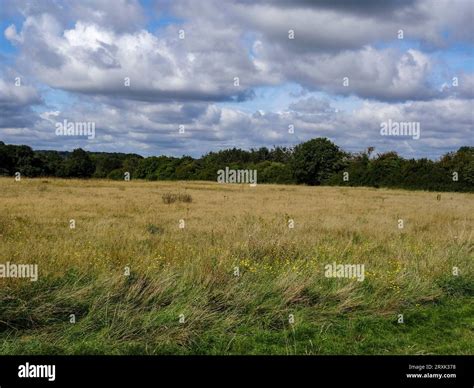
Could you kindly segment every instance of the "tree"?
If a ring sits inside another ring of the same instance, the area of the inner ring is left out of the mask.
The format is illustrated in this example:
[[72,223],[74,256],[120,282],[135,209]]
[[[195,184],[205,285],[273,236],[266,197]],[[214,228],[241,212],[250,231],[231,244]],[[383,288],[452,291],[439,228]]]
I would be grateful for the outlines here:
[[[474,186],[474,147],[463,146],[456,153],[449,153],[443,156],[439,163],[441,167],[445,170],[445,174],[449,177],[452,189],[462,191],[472,191]],[[452,173],[458,173],[458,181],[452,181]]]
[[121,158],[117,154],[113,154],[99,153],[91,156],[96,168],[93,176],[97,178],[104,178],[108,176],[111,172],[122,167],[122,162]]
[[69,159],[66,160],[65,167],[65,172],[66,176],[71,177],[84,178],[91,177],[95,170],[95,166],[87,152],[79,148],[74,150],[73,151]]
[[6,145],[2,142],[0,140],[0,175],[8,175],[12,174],[13,166],[14,166],[13,153],[11,147],[11,146]]
[[402,169],[405,160],[399,156],[396,152],[385,152],[387,153],[378,154],[376,159],[371,160],[369,165],[368,178],[368,184],[378,187],[380,186],[385,187],[395,187],[400,186]]
[[268,183],[287,184],[294,183],[290,167],[282,163],[267,161],[258,164],[254,167],[257,171],[258,175],[257,179],[259,183]]
[[304,183],[310,185],[319,185],[329,178],[332,174],[340,170],[342,166],[342,162],[345,155],[336,145],[326,138],[317,138],[298,145],[295,147],[291,164],[294,177],[298,183]]

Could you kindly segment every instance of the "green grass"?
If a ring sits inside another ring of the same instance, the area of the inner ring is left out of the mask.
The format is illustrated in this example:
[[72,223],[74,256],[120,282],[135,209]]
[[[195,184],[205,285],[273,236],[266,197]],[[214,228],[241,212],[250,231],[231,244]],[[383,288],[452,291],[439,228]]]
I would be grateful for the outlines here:
[[[442,284],[439,290],[450,290],[441,297],[420,306],[412,304],[398,310],[404,315],[404,324],[397,323],[397,313],[378,314],[371,309],[370,291],[368,287],[360,287],[360,298],[364,303],[345,312],[340,311],[338,300],[328,297],[330,290],[321,290],[320,296],[312,295],[310,290],[305,290],[299,302],[288,305],[274,288],[271,279],[261,280],[251,300],[241,301],[238,289],[248,286],[244,277],[230,287],[235,288],[230,294],[227,283],[221,291],[218,286],[208,287],[182,284],[175,276],[173,283],[177,286],[167,294],[154,294],[149,290],[157,288],[156,280],[147,278],[101,279],[70,271],[64,278],[45,278],[30,287],[2,289],[0,314],[10,327],[3,326],[0,336],[1,354],[472,354],[474,350],[473,324],[474,310],[472,284],[461,277]],[[71,312],[76,313],[76,324],[69,323],[68,317]],[[180,324],[178,318],[181,313],[185,314],[185,322]],[[289,313],[294,315],[294,325],[288,322]]]

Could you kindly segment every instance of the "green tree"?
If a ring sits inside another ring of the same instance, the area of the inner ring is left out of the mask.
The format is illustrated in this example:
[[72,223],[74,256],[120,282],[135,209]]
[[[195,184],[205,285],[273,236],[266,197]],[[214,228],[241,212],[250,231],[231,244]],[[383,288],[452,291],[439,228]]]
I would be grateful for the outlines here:
[[268,183],[287,184],[294,183],[294,181],[291,170],[289,166],[282,163],[266,161],[256,165],[255,168],[257,171],[257,179],[259,183]]
[[91,177],[95,170],[95,166],[87,152],[79,148],[74,150],[69,158],[65,161],[65,170],[66,176],[71,177],[86,178]]
[[401,174],[404,161],[396,152],[385,152],[387,153],[378,154],[376,159],[371,160],[369,167],[369,171],[368,184],[378,187],[380,186],[387,187],[395,187],[401,183]]
[[342,164],[345,154],[339,148],[339,147],[326,138],[317,138],[298,145],[295,147],[291,164],[293,173],[297,183],[304,183],[310,185],[319,185],[329,178],[332,174],[338,171],[342,168]]

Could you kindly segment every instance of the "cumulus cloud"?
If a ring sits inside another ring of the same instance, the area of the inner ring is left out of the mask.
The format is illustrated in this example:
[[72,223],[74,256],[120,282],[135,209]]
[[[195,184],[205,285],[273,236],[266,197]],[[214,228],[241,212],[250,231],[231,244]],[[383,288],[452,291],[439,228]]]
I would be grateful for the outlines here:
[[[87,13],[102,15],[101,6],[94,13],[88,2],[83,3],[74,27],[65,29],[52,13],[40,13],[27,17],[19,33],[13,25],[4,32],[8,39],[22,48],[23,64],[41,80],[51,86],[71,91],[96,94],[113,94],[127,98],[154,101],[166,100],[243,101],[253,98],[255,87],[286,82],[297,82],[309,89],[382,100],[430,99],[438,97],[440,90],[429,81],[433,71],[432,60],[428,54],[416,49],[374,48],[378,38],[396,41],[396,32],[400,25],[397,18],[383,20],[368,13],[363,20],[350,12],[341,14],[339,9],[350,7],[345,1],[332,8],[327,2],[319,2],[309,10],[300,4],[292,8],[282,7],[283,3],[271,4],[264,2],[254,4],[251,12],[240,2],[223,4],[210,0],[202,4],[186,1],[176,2],[172,9],[186,22],[174,24],[158,35],[144,29],[130,31],[114,29],[113,25],[103,22]],[[136,3],[121,1],[116,8],[137,7]],[[288,28],[295,28],[295,39],[288,39]],[[350,79],[349,85],[342,86],[344,76]],[[125,78],[130,79],[130,87],[125,87]],[[421,12],[417,2],[413,13]],[[414,27],[406,28],[407,38]],[[183,39],[177,38],[181,30],[185,34]],[[102,6],[111,6],[107,1],[101,1]],[[367,9],[373,7],[372,2],[366,2]],[[414,3],[406,2],[405,7]]]
[[315,55],[308,54],[302,55],[296,60],[285,55],[283,51],[266,53],[269,62],[277,63],[283,73],[287,74],[287,78],[295,80],[307,88],[314,90],[320,90],[343,95],[356,95],[361,97],[382,100],[414,100],[435,98],[439,92],[427,81],[431,70],[431,59],[420,51],[412,49],[402,53],[392,49],[378,50],[371,47],[365,47],[358,51],[344,51],[335,55],[327,55],[323,54]]
[[34,125],[36,118],[36,114],[32,111],[31,106],[41,104],[42,100],[37,90],[33,87],[29,85],[21,85],[21,78],[17,79],[10,77],[10,79],[6,79],[0,78],[0,131],[4,128],[23,128]]
[[[433,155],[466,144],[472,136],[472,106],[474,75],[467,66],[452,71],[436,56],[447,51],[455,44],[473,47],[472,7],[469,0],[446,1],[408,0],[397,1],[295,0],[256,0],[156,1],[147,9],[137,0],[87,0],[80,2],[6,0],[1,11],[2,18],[16,20],[6,26],[3,35],[16,49],[13,55],[15,71],[26,75],[43,89],[66,92],[73,104],[42,99],[37,89],[31,86],[14,89],[9,81],[0,79],[0,135],[4,141],[21,142],[44,148],[69,149],[76,146],[100,150],[124,150],[142,153],[199,154],[224,147],[246,147],[295,144],[313,137],[326,136],[350,150],[360,150],[371,144],[382,150],[394,149],[406,154]],[[388,119],[420,121],[422,130],[421,140],[412,141],[380,137],[380,122]],[[54,123],[63,119],[96,122],[96,138],[88,141],[54,136]],[[291,90],[286,97],[288,104],[272,111],[252,105],[260,89],[272,88],[282,94],[286,84],[295,84],[304,92],[301,99]],[[335,109],[343,99],[354,102],[355,109]],[[404,40],[397,40],[398,30],[403,30]],[[185,126],[185,134],[178,134],[179,125]],[[288,133],[288,125],[294,125],[295,134]],[[289,39],[289,29],[294,31],[294,39]],[[453,84],[452,77],[457,74],[458,82]]]
[[18,77],[18,79],[10,79],[9,81],[0,78],[0,104],[3,106],[9,105],[10,106],[23,106],[35,104],[39,104],[41,101],[38,91],[33,87],[29,85],[21,86],[21,77]]
[[[77,22],[73,28],[62,31],[57,29],[58,23],[49,15],[43,14],[38,17],[29,17],[24,23],[20,39],[8,34],[15,43],[21,42],[24,65],[29,72],[33,72],[41,81],[53,87],[76,92],[99,94],[114,94],[133,99],[150,100],[170,99],[183,100],[234,100],[242,101],[252,97],[251,86],[262,81],[263,76],[236,41],[238,37],[232,35],[231,31],[221,31],[222,50],[212,50],[211,46],[199,42],[201,38],[192,36],[183,42],[179,41],[177,34],[170,38],[164,39],[144,30],[131,33],[118,33],[91,23]],[[26,57],[35,60],[29,63]]]
[[[146,155],[160,153],[177,156],[187,154],[198,156],[211,150],[237,146],[245,148],[276,145],[289,146],[320,136],[328,137],[348,151],[360,151],[369,146],[375,146],[377,152],[395,150],[407,157],[440,155],[463,146],[472,134],[472,113],[474,106],[472,100],[451,98],[437,100],[396,103],[361,101],[360,107],[352,110],[335,109],[329,101],[312,97],[301,99],[280,112],[269,112],[257,111],[250,113],[233,108],[221,107],[213,103],[176,103],[156,104],[138,101],[123,101],[118,103],[113,99],[101,97],[93,102],[83,100],[74,106],[58,111],[47,111],[28,128],[28,137],[44,148],[69,149],[79,146],[93,150],[123,150]],[[94,121],[96,128],[96,138],[92,140],[78,139],[54,136],[55,122],[68,121]],[[421,131],[420,139],[384,137],[380,135],[380,124],[388,120],[420,123]],[[12,142],[20,142],[26,132],[9,128],[0,129],[1,137]],[[289,124],[294,127],[294,134],[288,132]],[[178,133],[182,124],[185,133]]]
[[332,108],[329,100],[327,99],[318,98],[312,97],[308,97],[310,98],[300,100],[294,103],[290,104],[289,109],[295,111],[307,113],[312,114],[318,114],[325,113],[334,112],[334,108]]
[[92,0],[70,1],[46,0],[37,1],[25,0],[3,0],[0,15],[1,19],[6,18],[22,16],[25,18],[30,17],[39,17],[45,14],[50,15],[64,27],[76,21],[88,21],[98,25],[107,26],[115,31],[133,31],[144,27],[148,19],[146,15],[145,11],[138,0]]

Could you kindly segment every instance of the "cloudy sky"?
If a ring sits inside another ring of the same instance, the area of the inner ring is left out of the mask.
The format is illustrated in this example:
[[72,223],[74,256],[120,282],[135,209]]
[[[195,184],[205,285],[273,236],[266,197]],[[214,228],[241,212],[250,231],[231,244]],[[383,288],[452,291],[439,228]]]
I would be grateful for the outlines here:
[[[374,145],[377,152],[394,150],[407,157],[436,157],[465,145],[473,145],[474,49],[474,2],[470,0],[206,0],[0,0],[0,140],[13,144],[26,144],[36,149],[70,150],[79,147],[89,150],[134,152],[144,155],[200,155],[209,151],[232,147],[246,148],[279,145],[290,146],[315,137],[327,137],[348,151],[359,151]],[[421,138],[380,136],[381,123],[388,121],[420,123]],[[56,136],[56,122],[95,122],[96,138]]]

